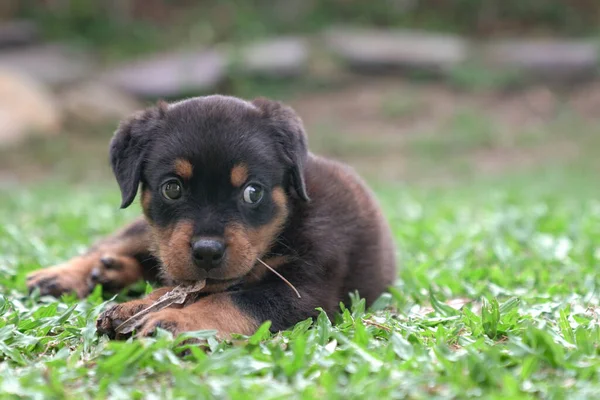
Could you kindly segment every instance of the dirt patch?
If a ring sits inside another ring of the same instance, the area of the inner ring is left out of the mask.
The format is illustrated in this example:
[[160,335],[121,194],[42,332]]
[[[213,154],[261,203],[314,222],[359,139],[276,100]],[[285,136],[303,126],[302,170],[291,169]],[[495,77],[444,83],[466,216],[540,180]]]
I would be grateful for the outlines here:
[[[551,164],[559,164],[587,157],[589,152],[584,150],[597,141],[593,127],[600,119],[600,82],[567,91],[540,86],[510,93],[479,92],[471,93],[454,90],[439,84],[419,84],[393,79],[382,79],[374,82],[358,82],[339,91],[316,95],[310,94],[294,99],[291,103],[303,117],[308,129],[312,148],[351,163],[363,174],[387,180],[452,180],[464,173],[499,174]],[[351,146],[355,151],[342,151]],[[336,141],[332,144],[327,141],[330,137]],[[322,132],[325,125],[327,133]]]

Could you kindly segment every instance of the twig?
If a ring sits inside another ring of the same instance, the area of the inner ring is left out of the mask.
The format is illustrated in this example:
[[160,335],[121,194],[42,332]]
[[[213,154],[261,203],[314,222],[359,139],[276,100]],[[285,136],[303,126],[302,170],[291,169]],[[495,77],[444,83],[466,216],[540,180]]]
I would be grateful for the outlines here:
[[263,261],[261,259],[257,258],[257,262],[258,261],[276,275],[282,280],[291,288],[293,289],[298,297],[298,298],[302,298],[298,290],[285,278],[274,269]]

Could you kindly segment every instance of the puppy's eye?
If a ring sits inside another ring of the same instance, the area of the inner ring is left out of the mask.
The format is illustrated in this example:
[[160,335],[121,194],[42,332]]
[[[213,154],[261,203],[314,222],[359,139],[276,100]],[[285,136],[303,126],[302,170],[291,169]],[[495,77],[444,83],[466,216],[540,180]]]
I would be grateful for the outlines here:
[[179,180],[173,179],[164,183],[161,187],[161,192],[163,196],[167,199],[171,200],[175,200],[179,199],[182,195],[182,186]]
[[252,204],[257,204],[262,200],[264,191],[260,185],[254,184],[249,184],[244,190],[243,195],[243,199],[245,203]]

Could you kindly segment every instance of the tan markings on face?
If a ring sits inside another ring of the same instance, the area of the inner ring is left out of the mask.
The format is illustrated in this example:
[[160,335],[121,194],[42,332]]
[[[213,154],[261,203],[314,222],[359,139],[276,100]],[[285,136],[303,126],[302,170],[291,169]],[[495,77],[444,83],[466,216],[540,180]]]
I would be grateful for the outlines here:
[[193,167],[191,163],[185,159],[177,158],[174,163],[175,171],[179,176],[187,180],[188,180],[192,177],[193,171]]
[[245,183],[248,178],[248,169],[246,165],[242,163],[243,164],[238,164],[233,167],[231,171],[231,182],[234,187],[239,187],[243,184]]
[[[219,280],[239,279],[255,268],[256,259],[263,256],[269,249],[285,223],[288,215],[287,200],[285,193],[281,187],[276,187],[271,194],[276,207],[276,214],[271,222],[255,229],[249,228],[240,223],[230,223],[225,227],[224,238],[228,249],[225,261],[225,265],[208,271],[208,277],[216,280],[208,283],[203,292],[216,292],[224,290],[233,283],[219,282]],[[201,269],[196,268],[191,258],[190,243],[193,232],[193,224],[189,221],[178,222],[174,227],[164,228],[152,227],[155,246],[154,254],[161,260],[166,277],[177,282],[188,281],[195,281],[206,278],[203,274]]]
[[190,244],[193,233],[193,223],[190,221],[181,221],[171,227],[163,228],[153,227],[156,256],[160,259],[163,267],[163,271],[168,278],[177,281],[195,281],[206,278],[201,275],[200,269],[195,268],[191,256]]
[[144,215],[147,216],[149,215],[149,208],[152,197],[151,193],[149,189],[145,189],[142,193],[141,198],[141,202]]
[[271,222],[256,229],[249,231],[248,236],[251,246],[256,249],[258,254],[261,255],[265,253],[271,246],[275,238],[280,232],[286,221],[288,215],[287,200],[284,190],[280,187],[275,187],[272,193],[272,198],[277,207],[277,213]]
[[223,271],[226,275],[225,279],[233,278],[242,276],[251,269],[257,256],[256,249],[253,248],[249,240],[246,227],[239,223],[229,223],[225,229],[225,242],[228,248],[226,262],[225,271]]
[[213,274],[219,274],[219,279],[229,279],[238,278],[243,276],[253,269],[256,263],[256,258],[261,257],[267,252],[284,225],[288,215],[287,202],[285,193],[281,187],[276,187],[272,193],[272,197],[277,209],[276,214],[271,222],[255,229],[249,228],[239,223],[234,223],[228,224],[225,229],[225,239],[228,249],[228,254],[226,260],[226,265],[221,268],[209,271],[209,277]]

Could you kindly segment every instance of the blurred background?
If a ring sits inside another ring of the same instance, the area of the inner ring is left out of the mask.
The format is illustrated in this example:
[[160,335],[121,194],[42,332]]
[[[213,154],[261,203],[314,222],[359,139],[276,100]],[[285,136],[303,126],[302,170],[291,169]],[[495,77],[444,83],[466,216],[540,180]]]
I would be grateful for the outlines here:
[[156,101],[219,92],[243,97],[266,96],[290,103],[304,119],[313,151],[349,162],[373,182],[412,182],[439,185],[491,176],[513,176],[534,173],[541,178],[557,176],[579,177],[598,174],[600,102],[600,2],[593,0],[213,0],[2,0],[0,7],[0,187],[13,187],[43,181],[76,183],[109,181],[111,176],[107,161],[107,145],[119,119]]

